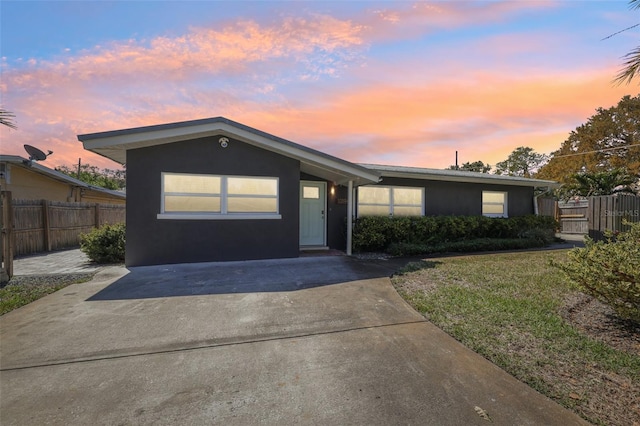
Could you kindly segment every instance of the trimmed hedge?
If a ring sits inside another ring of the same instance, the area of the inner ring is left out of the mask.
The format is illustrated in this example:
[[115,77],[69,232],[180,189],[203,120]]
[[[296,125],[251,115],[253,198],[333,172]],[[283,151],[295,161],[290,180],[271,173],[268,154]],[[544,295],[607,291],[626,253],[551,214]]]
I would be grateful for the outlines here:
[[[354,224],[353,235],[353,246],[355,252],[378,251],[390,251],[392,247],[395,253],[409,254],[403,250],[398,249],[403,247],[413,254],[434,252],[430,249],[444,244],[456,243],[475,240],[516,239],[529,239],[537,241],[542,246],[548,244],[554,240],[557,223],[553,217],[529,215],[509,218],[490,218],[482,216],[442,216],[396,217],[372,216],[358,218]],[[420,247],[427,251],[420,251]]]
[[498,251],[499,250],[514,250],[545,247],[547,243],[534,238],[503,239],[481,238],[483,239],[468,240],[453,242],[447,242],[434,245],[429,245],[409,243],[392,243],[386,251],[393,256],[402,256],[423,255],[437,253],[460,252]]

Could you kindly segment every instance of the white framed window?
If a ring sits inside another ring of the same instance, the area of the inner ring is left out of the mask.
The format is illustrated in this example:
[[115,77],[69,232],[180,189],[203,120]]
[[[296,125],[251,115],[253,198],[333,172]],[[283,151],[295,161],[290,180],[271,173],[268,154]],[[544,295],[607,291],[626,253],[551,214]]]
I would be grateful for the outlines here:
[[482,191],[482,215],[490,217],[508,217],[507,204],[507,192],[487,191]]
[[424,188],[392,186],[384,186],[373,185],[358,187],[357,208],[358,216],[384,215],[385,216],[420,216],[424,215]]
[[158,219],[280,219],[279,208],[279,179],[274,177],[221,176],[215,175],[193,174],[163,172],[161,176],[161,210],[158,215]]

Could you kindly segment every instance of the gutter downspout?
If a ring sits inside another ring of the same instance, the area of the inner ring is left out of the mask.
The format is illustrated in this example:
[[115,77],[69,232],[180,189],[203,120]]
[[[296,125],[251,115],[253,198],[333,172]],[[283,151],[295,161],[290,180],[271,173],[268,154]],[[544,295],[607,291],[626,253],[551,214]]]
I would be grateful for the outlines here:
[[[537,217],[539,214],[539,209],[537,201],[539,197],[543,195],[545,193],[541,193],[537,195],[534,195],[533,199],[534,207],[534,213]],[[545,191],[549,191],[550,189],[551,188],[547,186]],[[535,189],[534,187],[534,191],[535,193]]]
[[353,182],[351,179],[348,183],[347,213],[347,233],[346,254],[351,257],[352,254],[352,241],[353,219]]

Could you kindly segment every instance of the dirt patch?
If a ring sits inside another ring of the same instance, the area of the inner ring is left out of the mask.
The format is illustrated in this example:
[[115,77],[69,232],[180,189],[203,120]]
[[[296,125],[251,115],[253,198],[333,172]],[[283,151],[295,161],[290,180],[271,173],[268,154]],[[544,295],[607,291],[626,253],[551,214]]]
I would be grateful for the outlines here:
[[[561,374],[565,380],[565,385],[578,406],[583,398],[587,399],[579,411],[588,417],[595,415],[609,424],[640,426],[640,382],[602,369],[597,365],[588,365],[584,368],[578,369],[571,365],[565,365]],[[582,333],[615,349],[640,356],[640,325],[618,318],[611,307],[584,293],[576,292],[566,297],[559,313],[565,320]],[[548,376],[546,380],[554,380]]]
[[602,303],[596,299],[583,293],[577,292],[565,298],[563,306],[560,310],[560,314],[566,321],[586,335],[594,339],[605,343],[613,348],[633,354],[640,355],[640,325],[632,322],[622,320],[616,316],[614,312],[609,306]]

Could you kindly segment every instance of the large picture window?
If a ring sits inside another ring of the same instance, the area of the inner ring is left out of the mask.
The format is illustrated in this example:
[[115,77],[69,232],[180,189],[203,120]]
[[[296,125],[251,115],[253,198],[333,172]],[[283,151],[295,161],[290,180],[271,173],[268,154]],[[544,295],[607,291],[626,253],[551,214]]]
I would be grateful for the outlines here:
[[357,206],[358,210],[358,216],[384,215],[385,216],[420,216],[424,214],[424,188],[402,187],[380,186],[362,186],[358,188]]
[[157,217],[162,218],[197,219],[253,218],[279,218],[278,178],[269,177],[222,176],[194,174],[162,173],[162,191],[161,212]]
[[490,217],[508,217],[507,206],[507,192],[483,191],[482,194],[482,215]]

